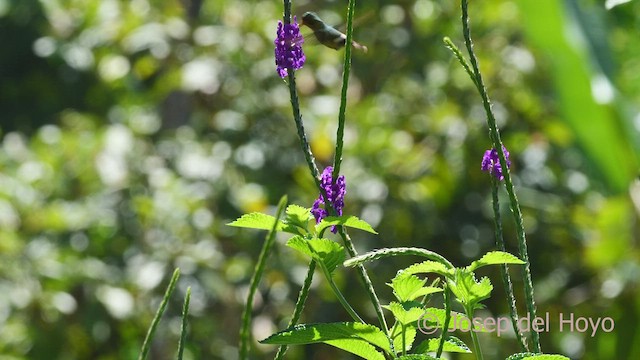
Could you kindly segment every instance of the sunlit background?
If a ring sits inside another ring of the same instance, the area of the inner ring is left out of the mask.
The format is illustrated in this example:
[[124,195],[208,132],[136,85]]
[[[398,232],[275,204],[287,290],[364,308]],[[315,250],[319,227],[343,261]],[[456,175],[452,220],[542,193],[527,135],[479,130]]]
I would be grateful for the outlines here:
[[[186,359],[236,359],[240,314],[264,233],[227,227],[226,223],[251,210],[272,213],[279,198],[286,194],[291,202],[310,207],[317,194],[299,148],[286,84],[276,75],[272,44],[283,5],[279,1],[209,0],[0,0],[0,359],[135,359],[173,268],[180,267],[183,275],[156,337],[150,359],[173,359],[177,348],[182,298],[188,286],[193,288]],[[630,1],[607,11],[603,0],[486,0],[470,2],[471,23],[476,49],[506,146],[511,152],[515,180],[524,215],[539,313],[614,318],[615,331],[592,334],[552,330],[541,335],[543,351],[566,354],[574,359],[640,359],[639,235],[640,189],[632,182],[637,176],[640,145],[640,47],[638,43],[640,1]],[[390,246],[415,246],[437,251],[461,267],[494,247],[489,176],[479,171],[482,154],[490,145],[482,105],[470,79],[441,42],[445,35],[462,47],[459,3],[446,0],[359,1],[354,35],[370,52],[354,54],[347,118],[343,172],[347,179],[346,211],[370,222],[380,235],[351,232],[359,252]],[[307,64],[296,73],[306,129],[318,162],[324,167],[332,162],[344,54],[318,45],[305,31]],[[286,247],[281,237],[272,254],[256,300],[252,334],[259,340],[286,326],[308,262]],[[319,275],[302,318],[304,322],[345,321],[349,318]],[[339,270],[335,278],[357,310],[372,322],[376,317],[353,269]],[[393,300],[388,283],[397,270],[418,259],[404,258],[371,263],[369,269],[383,303]],[[345,22],[346,1],[301,1],[292,3],[295,15],[312,10],[337,27]],[[501,359],[519,350],[513,337],[479,336],[488,359]],[[348,355],[322,344],[291,348],[289,359],[350,359]],[[480,272],[492,279],[495,288],[483,316],[500,316],[508,312],[498,270]],[[517,254],[516,236],[504,197],[503,213],[508,250]],[[252,343],[252,358],[272,358],[276,347]],[[518,270],[513,269],[516,289],[522,291]]]

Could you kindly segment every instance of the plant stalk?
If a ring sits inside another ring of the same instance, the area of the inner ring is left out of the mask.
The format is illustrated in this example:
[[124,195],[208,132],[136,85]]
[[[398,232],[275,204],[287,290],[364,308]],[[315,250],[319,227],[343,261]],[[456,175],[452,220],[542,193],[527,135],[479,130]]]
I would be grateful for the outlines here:
[[[482,98],[483,105],[486,112],[490,135],[494,147],[498,153],[501,166],[503,170],[505,185],[510,201],[510,206],[516,225],[516,229],[518,237],[519,253],[520,257],[524,262],[523,280],[525,289],[525,298],[529,315],[533,320],[536,316],[536,309],[534,297],[534,291],[532,281],[525,233],[521,210],[515,193],[514,186],[511,179],[504,152],[502,148],[502,143],[495,119],[479,67],[477,58],[473,50],[473,45],[470,34],[468,10],[468,0],[461,0],[463,33],[466,47],[469,53],[471,63],[475,77],[475,82]],[[541,353],[541,349],[539,339],[539,334],[535,331],[531,333],[535,353]]]
[[[510,317],[513,329],[523,352],[529,352],[525,337],[523,335],[518,326],[518,312],[508,265],[504,264],[500,266],[502,279],[507,295],[510,312]],[[495,234],[496,247],[501,251],[506,251],[501,222],[501,217],[499,199],[498,195],[499,183],[495,177],[491,176],[492,190],[492,201],[494,214]]]
[[[293,325],[297,324],[299,320],[307,298],[309,293],[310,288],[314,274],[316,266],[316,261],[311,259],[308,269],[303,285],[299,293],[296,303],[294,311],[292,317],[289,322],[287,328],[291,328]],[[281,360],[284,356],[288,348],[288,345],[281,345],[278,350],[274,359],[277,360]]]

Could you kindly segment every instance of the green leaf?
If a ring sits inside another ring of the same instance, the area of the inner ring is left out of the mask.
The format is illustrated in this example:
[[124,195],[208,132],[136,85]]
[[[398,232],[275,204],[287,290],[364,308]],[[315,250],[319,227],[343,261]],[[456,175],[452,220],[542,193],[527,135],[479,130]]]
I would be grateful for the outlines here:
[[[257,229],[266,230],[271,230],[276,222],[276,218],[272,216],[265,214],[257,212],[252,212],[254,213],[245,214],[236,220],[226,225],[237,227]],[[276,230],[279,231],[284,231],[288,227],[283,222],[279,221]]]
[[[466,344],[456,337],[450,335],[445,341],[443,347],[443,352],[467,353],[471,353],[471,351]],[[440,342],[440,338],[432,338],[422,342],[416,347],[415,352],[418,353],[437,352]]]
[[632,0],[606,0],[605,4],[605,8],[608,10],[610,10],[617,6],[625,4],[631,1]]
[[[405,351],[410,351],[415,340],[417,333],[417,329],[413,326],[406,326],[404,335],[405,337]],[[394,349],[397,351],[402,351],[402,343],[403,345],[402,336],[402,326],[396,326],[391,336],[393,340],[394,344]]]
[[395,297],[401,302],[410,301],[422,296],[442,291],[442,289],[437,287],[424,287],[426,280],[422,280],[414,275],[406,275],[403,273],[399,273],[388,285],[392,287]]
[[287,207],[285,221],[289,224],[299,227],[303,229],[307,229],[308,223],[312,218],[312,215],[309,209],[298,205],[292,204]]
[[426,354],[411,354],[409,355],[400,356],[398,359],[399,360],[438,360],[438,359]]
[[365,359],[380,360],[385,360],[385,356],[381,352],[377,351],[371,344],[362,340],[356,339],[340,339],[338,340],[330,340],[323,342],[325,343],[351,353],[352,353]]
[[449,280],[449,284],[450,288],[458,300],[464,305],[468,305],[477,308],[477,304],[481,301],[489,297],[493,288],[493,287],[488,277],[483,277],[479,282],[475,278],[475,274],[465,269],[457,269],[455,276],[455,281]]
[[[631,131],[630,122],[623,116],[617,116],[625,111],[617,109],[612,105],[620,102],[614,101],[610,104],[600,104],[592,92],[592,82],[596,73],[591,65],[596,60],[589,57],[589,49],[596,44],[580,43],[570,36],[559,36],[567,26],[567,10],[564,1],[548,0],[523,0],[514,2],[522,14],[527,14],[522,20],[522,27],[528,43],[547,65],[550,76],[554,81],[554,101],[557,105],[559,120],[569,125],[572,130],[572,138],[587,156],[587,162],[596,181],[603,181],[612,194],[627,193],[629,184],[636,175],[639,163],[637,145],[638,131]],[[585,118],[598,119],[588,126],[584,126]],[[605,30],[591,33],[601,33],[607,39]],[[592,37],[585,35],[585,40]]]
[[446,266],[439,262],[433,261],[428,260],[423,262],[414,264],[409,267],[405,269],[400,271],[399,274],[406,274],[429,273],[435,273],[447,277],[451,277],[453,273]]
[[452,270],[454,267],[448,260],[441,255],[432,251],[426,249],[411,247],[400,247],[398,248],[387,248],[375,250],[350,259],[345,262],[343,266],[350,267],[354,267],[363,263],[388,257],[401,256],[407,256],[407,255],[424,257],[441,263]]
[[499,251],[493,251],[487,253],[478,260],[471,263],[467,268],[468,271],[473,271],[481,267],[489,265],[506,264],[525,264],[525,262],[521,260],[517,257],[511,254],[505,252]]
[[[444,309],[436,308],[426,308],[425,313],[418,323],[418,329],[425,334],[430,332],[426,330],[430,330],[434,328],[442,328],[445,322],[445,318],[446,314]],[[468,331],[470,321],[466,314],[453,311],[451,311],[451,319],[449,325],[449,331],[461,330]],[[474,328],[479,332],[484,332],[483,326],[481,322],[477,321],[474,324]]]
[[372,325],[353,322],[341,322],[335,323],[306,324],[298,325],[275,334],[259,342],[266,344],[281,345],[298,345],[324,342],[343,339],[357,339],[365,341],[382,349],[390,354],[390,349],[389,342],[385,334],[378,328]]
[[330,226],[340,225],[357,229],[369,232],[374,234],[378,234],[368,223],[352,215],[339,216],[341,217],[330,216],[324,219],[318,224],[316,225],[316,229],[317,233],[320,233]]
[[410,302],[399,303],[397,302],[392,302],[388,305],[383,307],[391,311],[394,316],[398,322],[404,325],[410,324],[416,322],[422,318],[425,313],[425,309],[423,307],[421,303],[412,301]]
[[331,273],[335,270],[338,265],[344,262],[345,258],[344,247],[341,245],[329,239],[314,239],[308,240],[300,236],[295,236],[288,240],[287,245],[288,246],[304,254],[305,254],[322,263],[327,269]]
[[517,353],[519,354],[514,354],[508,357],[506,360],[571,360],[567,357],[562,355],[539,354],[529,353]]

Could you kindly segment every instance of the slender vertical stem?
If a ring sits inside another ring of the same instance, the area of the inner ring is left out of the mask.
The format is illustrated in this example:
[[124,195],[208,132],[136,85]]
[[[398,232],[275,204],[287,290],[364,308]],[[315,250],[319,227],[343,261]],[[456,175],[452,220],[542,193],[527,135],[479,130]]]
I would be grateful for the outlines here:
[[483,360],[483,356],[480,345],[477,335],[477,332],[474,326],[473,320],[474,310],[471,308],[467,306],[466,308],[465,306],[465,312],[470,322],[470,331],[474,348],[474,352],[476,356],[476,359],[481,360]]
[[346,114],[347,96],[348,87],[351,64],[352,40],[353,26],[353,20],[355,9],[355,0],[349,0],[347,19],[345,50],[341,98],[338,120],[337,137],[333,170],[333,181],[335,182],[339,176],[342,159],[344,132]]
[[366,324],[366,323],[357,313],[351,306],[339,289],[333,280],[332,276],[324,264],[320,262],[320,266],[328,282],[334,293],[338,299],[345,309],[349,314],[356,322],[360,322]]
[[242,325],[240,335],[240,359],[243,360],[248,358],[249,339],[250,338],[249,331],[251,319],[253,300],[265,268],[267,258],[270,251],[275,240],[276,230],[279,220],[286,206],[287,201],[287,197],[283,196],[280,200],[278,206],[273,227],[267,235],[259,256],[250,284],[250,288],[246,303],[242,317]]
[[[344,63],[343,68],[343,77],[341,93],[341,100],[338,119],[338,125],[336,139],[336,145],[332,176],[333,182],[337,181],[340,171],[341,166],[344,141],[344,132],[346,117],[347,94],[351,64],[352,43],[353,33],[353,21],[355,10],[355,0],[349,0],[347,15],[347,22]],[[390,345],[393,350],[393,342],[391,338],[386,320],[383,313],[381,305],[372,283],[364,266],[360,264],[357,268],[359,276],[364,284],[370,299],[374,307],[380,324],[390,341]],[[339,232],[346,249],[351,257],[357,256],[357,252],[350,238],[345,230],[342,227]]]
[[[515,296],[514,293],[508,265],[504,264],[500,266],[502,279],[507,295],[509,306],[512,326],[523,352],[528,352],[528,348],[525,337],[523,335],[518,326],[518,315]],[[495,234],[496,247],[501,251],[506,251],[501,222],[500,205],[498,195],[499,183],[495,177],[491,176],[492,192],[492,201],[494,214]]]
[[191,293],[191,287],[188,287],[186,293],[183,308],[182,315],[181,334],[179,342],[177,360],[182,360],[183,356],[184,349],[186,342],[187,329],[188,321],[188,316],[189,308]]
[[[317,187],[324,199],[326,204],[330,203],[320,182],[319,171],[307,140],[300,112],[295,80],[294,71],[290,69],[288,77],[288,82],[294,118],[300,143],[309,169]],[[390,338],[387,324],[383,314],[381,305],[368,275],[364,267],[360,265],[357,270],[361,279],[365,285],[367,292],[374,307],[379,321],[386,335]],[[336,158],[333,175],[335,181],[339,173],[339,167],[340,167],[344,133],[344,110],[341,110],[343,119],[339,125],[338,136],[339,149],[336,149]],[[340,232],[342,238],[351,257],[357,256],[357,253],[350,239],[345,231],[341,229]],[[291,5],[289,0],[284,0],[284,23],[290,23],[291,11]],[[355,4],[352,0],[350,1],[348,20],[352,24]],[[343,99],[344,106],[346,106],[346,87],[342,89],[344,94]],[[350,65],[350,59],[351,49],[347,45],[348,57]],[[347,36],[351,36],[352,30],[348,30]],[[327,210],[331,213],[333,210],[329,205]],[[347,26],[352,29],[352,25]]]
[[442,332],[437,352],[436,357],[438,359],[441,357],[446,339],[448,338],[449,329],[449,325],[451,318],[451,296],[449,288],[445,282],[444,287],[444,294],[445,316],[445,320],[443,325]]
[[404,324],[401,325],[402,329],[402,355],[405,356],[406,354],[406,325]]
[[[290,93],[290,99],[292,106],[293,115],[296,126],[298,136],[303,153],[307,164],[317,188],[322,189],[320,181],[319,172],[309,144],[306,135],[300,109],[295,78],[295,71],[292,69],[288,69],[288,85]],[[291,4],[290,0],[284,0],[284,11],[283,20],[284,24],[290,24],[291,20]],[[326,196],[322,190],[321,191],[326,203],[328,203]]]
[[[365,284],[365,288],[373,305],[380,324],[383,330],[389,339],[392,352],[394,346],[391,338],[386,320],[383,313],[382,306],[377,295],[364,265],[360,264],[356,267],[361,281]],[[351,239],[343,227],[339,227],[339,233],[347,250],[347,251],[352,258],[358,255]]]
[[[534,298],[534,291],[531,277],[530,264],[521,210],[517,199],[504,153],[500,136],[492,110],[490,101],[480,72],[477,58],[473,50],[473,46],[470,33],[468,11],[468,0],[461,0],[463,33],[466,47],[469,53],[471,63],[476,79],[476,85],[480,93],[487,116],[491,140],[498,153],[501,166],[503,170],[505,185],[510,201],[510,207],[515,221],[518,238],[520,258],[525,262],[523,274],[523,279],[525,290],[525,297],[529,315],[532,319],[536,317],[536,308]],[[541,349],[539,339],[539,334],[534,331],[532,337],[535,352],[540,353]]]
[[179,268],[176,268],[173,273],[172,277],[163,297],[163,298],[149,328],[143,343],[141,351],[139,355],[138,360],[144,360],[147,356],[151,346],[151,342],[155,334],[156,330],[161,318],[165,311],[170,297],[175,289],[180,273]]
[[[316,266],[316,261],[311,259],[308,269],[303,285],[299,293],[296,303],[293,315],[288,324],[288,328],[289,328],[298,323],[305,303],[308,296]],[[277,360],[281,360],[288,349],[288,345],[281,345],[278,350],[274,359]]]

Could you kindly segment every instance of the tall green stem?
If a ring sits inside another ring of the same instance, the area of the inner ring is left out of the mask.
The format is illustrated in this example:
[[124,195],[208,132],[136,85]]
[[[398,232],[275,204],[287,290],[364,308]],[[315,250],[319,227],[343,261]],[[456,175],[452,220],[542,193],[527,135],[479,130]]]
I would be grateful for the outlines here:
[[448,338],[449,329],[449,325],[451,318],[451,296],[449,288],[445,282],[444,287],[444,294],[445,316],[445,320],[443,325],[441,337],[436,355],[437,360],[441,357],[446,339]]
[[161,318],[165,311],[168,303],[169,299],[174,291],[180,274],[179,268],[176,268],[173,273],[172,277],[163,297],[163,298],[144,339],[141,351],[139,355],[138,360],[145,360],[151,347],[151,342],[154,336]]
[[[300,143],[309,169],[317,187],[325,201],[325,204],[330,204],[325,192],[321,185],[318,168],[307,140],[300,112],[299,102],[297,94],[294,71],[290,69],[288,77],[288,82],[294,118]],[[348,82],[343,80],[343,93],[341,105],[340,115],[338,130],[338,139],[336,149],[336,159],[334,162],[334,171],[333,176],[335,181],[339,173],[341,161],[343,144],[345,115],[346,109],[346,94]],[[387,324],[383,314],[381,305],[366,270],[363,266],[358,266],[358,274],[364,284],[371,301],[375,309],[378,319],[386,334],[390,338]],[[350,40],[352,36],[352,27],[355,4],[355,1],[350,0],[349,7],[347,37],[347,44],[350,44]],[[340,233],[347,250],[352,257],[357,256],[357,253],[347,233],[341,228]],[[289,0],[284,0],[284,23],[290,23],[291,15],[291,4]],[[348,80],[348,75],[350,67],[351,48],[346,45],[345,62],[349,64],[345,66],[346,79]],[[335,211],[328,205],[328,210],[330,213]]]
[[339,289],[333,280],[332,276],[328,270],[324,265],[325,264],[320,263],[320,266],[329,284],[339,301],[352,318],[357,322],[366,323],[356,312],[351,306]]
[[[287,328],[289,328],[298,323],[305,303],[308,296],[316,266],[316,261],[311,259],[308,269],[303,285],[299,293],[298,297],[292,317],[289,322]],[[288,345],[281,345],[278,350],[274,359],[277,360],[281,360],[288,349]]]
[[[525,297],[529,315],[533,320],[536,316],[536,308],[534,298],[534,292],[531,275],[526,239],[520,206],[516,196],[504,153],[500,136],[492,110],[490,101],[480,72],[477,58],[473,50],[473,46],[470,33],[468,11],[468,0],[461,0],[463,33],[466,47],[469,53],[471,63],[475,77],[475,82],[482,98],[483,104],[487,117],[491,139],[494,147],[498,153],[501,166],[503,170],[505,185],[510,201],[510,206],[516,225],[516,229],[518,237],[519,251],[520,258],[525,262],[523,274],[523,279],[525,290]],[[541,349],[539,339],[539,334],[534,331],[532,337],[535,352],[540,353]]]
[[336,181],[340,173],[342,158],[345,121],[346,117],[347,94],[351,64],[352,41],[353,25],[353,20],[355,9],[355,0],[349,0],[347,19],[346,39],[345,50],[341,96],[341,100],[338,118],[338,123],[333,171],[333,181]]
[[470,331],[474,348],[474,352],[476,356],[476,359],[481,360],[483,360],[483,357],[479,341],[477,336],[477,332],[474,326],[473,319],[474,314],[474,310],[471,308],[467,306],[466,308],[465,306],[465,312],[470,322]]
[[253,300],[265,268],[267,258],[275,240],[276,230],[279,220],[286,206],[287,201],[287,197],[283,196],[279,202],[273,227],[269,232],[266,238],[260,253],[250,284],[250,288],[246,303],[242,317],[242,326],[240,334],[240,359],[243,360],[248,358],[249,338],[249,331],[251,319]]
[[[504,264],[500,266],[503,284],[505,288],[509,305],[511,322],[512,326],[523,352],[528,352],[526,340],[518,326],[518,316],[515,296],[514,293],[508,265]],[[499,183],[495,177],[491,176],[492,190],[492,200],[494,215],[495,235],[496,247],[501,251],[506,251],[501,222],[500,206],[499,202],[498,193]]]
[[181,330],[181,334],[179,342],[177,358],[179,360],[183,359],[184,348],[186,344],[187,329],[188,321],[188,316],[189,308],[191,293],[191,287],[188,287],[187,289],[183,306],[182,317]]
[[[382,306],[376,293],[372,283],[364,265],[360,264],[356,266],[359,277],[364,284],[365,288],[374,307],[377,317],[382,328],[385,333],[390,340],[390,344],[393,350],[393,342],[391,338],[386,320],[383,313]],[[349,235],[341,226],[339,229],[339,233],[348,252],[351,258],[357,257],[358,255]]]

